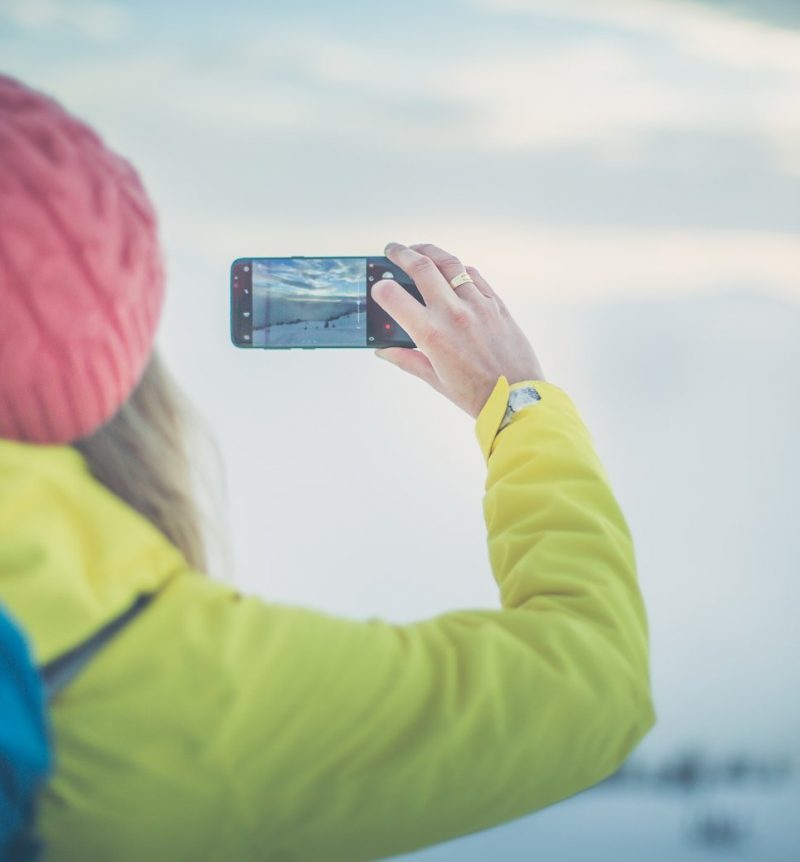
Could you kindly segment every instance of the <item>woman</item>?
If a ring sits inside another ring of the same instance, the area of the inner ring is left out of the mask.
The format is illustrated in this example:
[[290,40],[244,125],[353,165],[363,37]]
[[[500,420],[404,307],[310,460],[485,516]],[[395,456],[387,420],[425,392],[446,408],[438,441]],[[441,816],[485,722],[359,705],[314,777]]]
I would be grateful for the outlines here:
[[390,244],[386,254],[416,280],[425,306],[390,281],[375,284],[374,297],[410,334],[420,349],[386,348],[379,355],[430,384],[470,414],[488,471],[484,504],[490,561],[503,607],[456,611],[409,625],[352,620],[249,598],[203,576],[204,553],[188,483],[175,396],[152,349],[164,283],[154,214],[135,171],[55,102],[6,77],[0,85],[0,597],[26,629],[51,688],[57,768],[41,800],[40,831],[54,860],[354,860],[386,857],[507,821],[569,796],[612,773],[655,721],[649,691],[647,630],[629,532],[583,424],[568,396],[544,379],[534,351],[486,279],[437,247]]

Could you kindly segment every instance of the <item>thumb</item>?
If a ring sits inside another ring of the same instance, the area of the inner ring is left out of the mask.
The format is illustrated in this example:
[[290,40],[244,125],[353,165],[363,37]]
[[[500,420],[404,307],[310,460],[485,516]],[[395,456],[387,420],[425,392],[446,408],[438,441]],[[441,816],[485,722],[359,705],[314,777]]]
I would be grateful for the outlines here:
[[438,377],[428,357],[417,349],[392,347],[375,350],[375,355],[390,362],[405,371],[424,380],[432,386],[438,388]]

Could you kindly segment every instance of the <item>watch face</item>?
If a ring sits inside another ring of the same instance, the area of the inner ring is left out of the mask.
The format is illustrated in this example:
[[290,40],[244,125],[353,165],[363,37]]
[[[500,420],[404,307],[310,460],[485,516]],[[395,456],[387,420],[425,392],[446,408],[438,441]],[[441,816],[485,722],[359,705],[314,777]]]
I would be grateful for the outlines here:
[[512,411],[517,411],[527,405],[535,402],[541,400],[541,397],[536,389],[531,386],[526,386],[511,392],[509,396],[509,406]]

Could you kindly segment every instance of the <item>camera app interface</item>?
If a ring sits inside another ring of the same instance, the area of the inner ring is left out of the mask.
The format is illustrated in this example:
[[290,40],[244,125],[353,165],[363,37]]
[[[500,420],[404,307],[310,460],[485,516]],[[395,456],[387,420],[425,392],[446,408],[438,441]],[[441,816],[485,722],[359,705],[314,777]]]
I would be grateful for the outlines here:
[[369,289],[372,283],[388,278],[395,279],[421,301],[421,297],[406,274],[385,258],[346,257],[342,258],[265,258],[252,260],[252,332],[250,342],[256,347],[319,346],[359,347],[413,344],[407,333],[373,301]]

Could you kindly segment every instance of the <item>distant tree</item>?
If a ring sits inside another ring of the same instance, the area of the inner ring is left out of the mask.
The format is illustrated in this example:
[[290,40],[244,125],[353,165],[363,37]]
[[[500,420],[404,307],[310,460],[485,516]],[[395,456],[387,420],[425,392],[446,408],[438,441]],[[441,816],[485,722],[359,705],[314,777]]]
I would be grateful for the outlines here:
[[739,848],[748,836],[748,830],[740,819],[733,812],[703,812],[695,818],[688,831],[688,836],[691,841],[706,847],[730,850]]
[[794,774],[794,766],[787,757],[770,760],[761,760],[743,751],[712,762],[701,750],[687,749],[651,767],[636,759],[627,762],[600,784],[647,783],[657,786],[667,786],[686,792],[692,792],[702,785],[756,783],[772,783],[786,780]]
[[689,792],[695,789],[707,775],[708,769],[702,754],[697,751],[687,751],[660,767],[656,774],[656,781],[659,783],[675,785],[685,791]]

